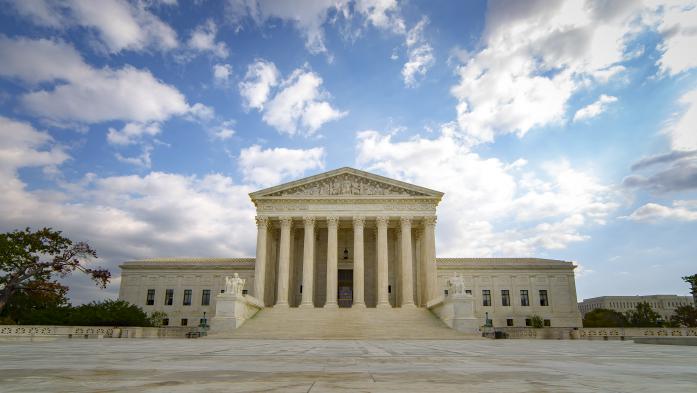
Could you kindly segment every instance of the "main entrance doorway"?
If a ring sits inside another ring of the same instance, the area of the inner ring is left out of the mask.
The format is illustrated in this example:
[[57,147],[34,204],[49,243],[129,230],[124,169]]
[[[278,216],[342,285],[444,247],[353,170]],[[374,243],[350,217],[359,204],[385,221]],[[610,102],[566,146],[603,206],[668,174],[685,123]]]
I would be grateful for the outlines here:
[[353,296],[353,270],[349,269],[338,269],[338,303],[339,307],[347,308],[352,306]]

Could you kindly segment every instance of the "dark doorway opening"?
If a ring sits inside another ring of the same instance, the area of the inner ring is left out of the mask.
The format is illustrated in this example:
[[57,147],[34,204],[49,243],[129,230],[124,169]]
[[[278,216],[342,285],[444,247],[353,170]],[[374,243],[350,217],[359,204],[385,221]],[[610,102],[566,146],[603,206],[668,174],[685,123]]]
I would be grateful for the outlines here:
[[353,270],[349,269],[339,269],[338,272],[338,306],[344,308],[348,308],[352,306],[353,298]]

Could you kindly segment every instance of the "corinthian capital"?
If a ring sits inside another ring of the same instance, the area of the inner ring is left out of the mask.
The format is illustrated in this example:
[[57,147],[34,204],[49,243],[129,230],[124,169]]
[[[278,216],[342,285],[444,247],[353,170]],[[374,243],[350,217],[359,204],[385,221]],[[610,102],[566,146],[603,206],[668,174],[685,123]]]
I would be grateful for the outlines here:
[[304,216],[303,218],[304,226],[306,227],[310,227],[314,226],[315,221],[315,217],[311,216]]
[[437,217],[435,216],[427,216],[423,218],[424,222],[424,225],[428,227],[432,227],[436,225]]
[[378,227],[386,227],[389,221],[389,217],[385,216],[380,216],[376,217],[376,222]]
[[363,227],[365,223],[365,217],[361,216],[354,216],[353,219],[353,226],[356,227]]
[[281,217],[280,219],[281,227],[284,228],[290,228],[292,224],[292,217]]
[[400,219],[401,226],[405,227],[411,225],[411,217],[407,216],[401,216]]
[[269,221],[268,217],[264,216],[256,216],[255,219],[256,223],[258,228],[267,228],[269,223]]
[[327,222],[327,225],[330,227],[335,227],[338,225],[339,219],[338,217],[334,216],[330,216],[326,218]]

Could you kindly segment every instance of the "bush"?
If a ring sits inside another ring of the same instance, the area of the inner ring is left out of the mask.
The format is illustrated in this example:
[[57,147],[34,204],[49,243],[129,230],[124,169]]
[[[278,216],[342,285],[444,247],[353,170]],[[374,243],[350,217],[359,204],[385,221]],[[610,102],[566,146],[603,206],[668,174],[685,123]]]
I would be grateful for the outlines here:
[[107,300],[100,303],[94,302],[74,308],[70,315],[70,325],[95,326],[151,326],[150,320],[145,312],[139,307],[122,300]]
[[534,315],[530,317],[531,321],[531,326],[534,328],[542,328],[543,326],[543,321],[541,317],[536,315]]
[[627,318],[622,314],[616,311],[607,309],[599,308],[591,311],[586,314],[583,319],[583,327],[623,327],[628,325]]

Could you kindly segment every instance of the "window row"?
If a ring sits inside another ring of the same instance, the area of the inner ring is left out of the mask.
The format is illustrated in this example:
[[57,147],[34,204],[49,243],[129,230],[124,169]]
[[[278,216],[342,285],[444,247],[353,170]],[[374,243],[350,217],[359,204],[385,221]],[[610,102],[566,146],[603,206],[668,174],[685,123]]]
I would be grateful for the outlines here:
[[[506,326],[510,327],[515,326],[514,321],[515,320],[511,318],[507,318],[506,321]],[[551,320],[549,319],[543,319],[543,326],[548,327],[552,326],[551,325]],[[530,318],[526,318],[525,321],[525,326],[529,327],[532,326],[532,319]]]
[[[188,324],[188,318],[182,318],[180,321],[180,326],[184,327],[189,325]],[[162,321],[162,326],[170,326],[170,319],[168,318],[163,318]],[[202,317],[199,321],[199,326],[203,326],[203,325],[208,323],[207,319]]]
[[[491,291],[487,289],[482,290],[482,305],[487,307],[492,305]],[[505,289],[506,290],[501,290],[501,302],[502,306],[511,306],[511,299],[509,290]],[[540,306],[549,306],[549,299],[547,290],[539,290],[539,302]],[[520,290],[520,306],[529,306],[530,302],[528,290]]]
[[[210,289],[203,289],[202,292],[201,301],[201,305],[205,306],[210,305],[211,291]],[[166,289],[164,299],[164,305],[173,305],[174,299],[174,289]],[[182,304],[189,307],[192,303],[192,289],[185,289],[183,296]],[[154,289],[147,289],[146,305],[155,305],[156,290]]]

